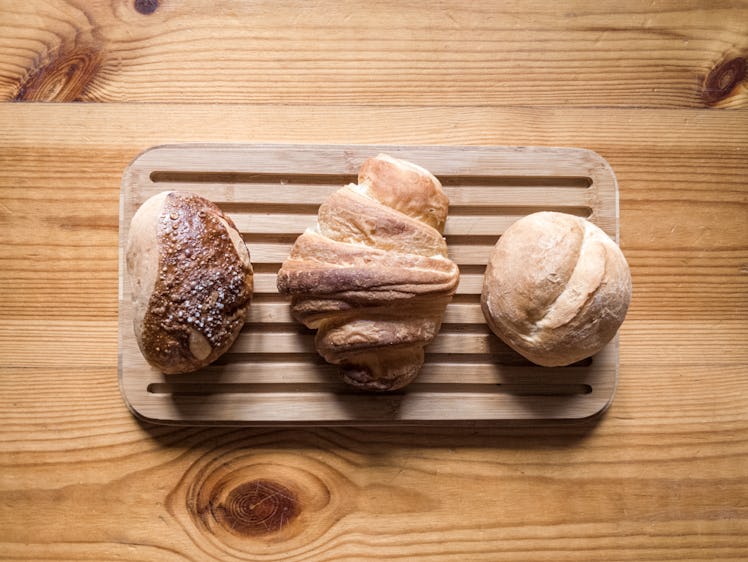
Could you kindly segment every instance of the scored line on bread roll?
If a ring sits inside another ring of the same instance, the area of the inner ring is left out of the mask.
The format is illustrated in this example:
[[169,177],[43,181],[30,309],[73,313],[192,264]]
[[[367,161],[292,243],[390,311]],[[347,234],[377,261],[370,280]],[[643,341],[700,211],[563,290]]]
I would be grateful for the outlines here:
[[535,334],[544,330],[558,328],[571,321],[579,311],[584,309],[595,295],[603,282],[606,270],[605,248],[596,235],[592,223],[584,222],[584,232],[575,265],[563,291],[545,311],[542,317],[535,324]]
[[508,228],[493,249],[486,270],[480,305],[491,330],[517,352],[537,364],[544,366],[564,366],[586,358],[600,351],[614,336],[625,316],[631,299],[631,277],[625,258],[617,245],[599,228],[584,218],[556,212],[540,212],[522,218]]

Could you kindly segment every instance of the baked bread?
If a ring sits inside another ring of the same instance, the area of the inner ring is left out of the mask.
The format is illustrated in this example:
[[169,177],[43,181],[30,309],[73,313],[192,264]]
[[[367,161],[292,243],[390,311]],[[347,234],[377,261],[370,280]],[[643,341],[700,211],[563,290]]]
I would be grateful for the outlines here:
[[317,331],[315,342],[317,350],[328,362],[339,365],[344,381],[361,389],[377,391],[393,390],[403,387],[416,377],[424,361],[424,347],[431,342],[439,330],[445,309],[456,289],[459,278],[458,268],[447,256],[447,248],[442,233],[448,209],[448,200],[436,178],[422,167],[384,155],[365,161],[360,170],[357,184],[341,188],[326,199],[319,209],[317,226],[304,232],[295,242],[290,255],[278,273],[278,291],[292,296],[292,312],[296,319]]
[[245,321],[249,308],[253,285],[253,273],[248,250],[232,221],[214,203],[194,194],[171,191],[158,194],[150,198],[138,209],[131,222],[126,249],[126,263],[131,284],[134,309],[134,332],[142,354],[150,364],[168,374],[191,372],[208,365],[225,352],[235,340]]
[[556,212],[540,212],[525,217],[512,224],[501,237],[491,253],[484,279],[481,302],[483,313],[492,331],[513,349],[534,363],[548,367],[568,365],[597,353],[612,339],[624,319],[630,302],[632,286],[628,264],[619,248],[600,228],[583,218]]

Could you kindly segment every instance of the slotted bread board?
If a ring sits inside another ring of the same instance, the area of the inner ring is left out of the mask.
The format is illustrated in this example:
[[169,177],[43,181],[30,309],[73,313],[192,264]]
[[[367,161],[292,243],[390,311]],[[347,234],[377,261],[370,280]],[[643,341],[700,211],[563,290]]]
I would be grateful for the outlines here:
[[[119,372],[121,392],[131,411],[140,418],[159,423],[252,425],[446,423],[509,420],[581,420],[602,412],[611,401],[616,386],[618,366],[618,337],[594,357],[567,368],[545,368],[534,366],[509,349],[489,331],[479,305],[485,264],[500,234],[517,219],[534,211],[553,210],[588,217],[617,241],[618,219],[617,183],[609,164],[595,152],[575,148],[406,146],[240,145],[192,145],[157,146],[141,154],[125,171],[122,183],[120,217]],[[440,334],[426,350],[426,362],[416,382],[395,393],[369,394],[341,383],[334,366],[328,365],[314,352],[313,333],[291,319],[288,299],[276,293],[276,274],[297,236],[315,223],[318,206],[329,193],[356,179],[357,171],[364,159],[383,152],[426,167],[440,179],[451,202],[445,233],[451,258],[460,266],[461,276],[455,300],[448,306]],[[140,353],[133,333],[131,291],[124,264],[124,248],[132,215],[147,198],[166,189],[195,192],[217,203],[233,219],[248,246],[255,271],[255,290],[248,322],[233,346],[217,363],[191,375],[164,375],[148,365]]]

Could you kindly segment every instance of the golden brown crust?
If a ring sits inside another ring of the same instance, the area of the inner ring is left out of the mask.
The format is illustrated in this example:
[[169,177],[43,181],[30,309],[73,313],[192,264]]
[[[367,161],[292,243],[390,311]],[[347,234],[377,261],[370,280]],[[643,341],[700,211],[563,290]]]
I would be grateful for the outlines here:
[[542,212],[527,216],[513,224],[500,239],[491,254],[484,279],[481,303],[484,315],[493,332],[517,352],[537,364],[545,366],[560,366],[570,364],[595,354],[613,338],[624,318],[631,298],[631,280],[628,265],[618,246],[600,229],[585,219],[561,213]]
[[319,232],[330,239],[351,244],[364,245],[385,251],[404,252],[427,256],[447,256],[446,242],[441,234],[433,228],[424,228],[424,223],[392,208],[369,196],[356,192],[352,187],[346,187],[331,194],[320,207],[318,213]]
[[380,153],[377,157],[366,160],[359,171],[358,180],[359,184],[368,186],[369,194],[381,203],[422,222],[436,229],[439,233],[443,233],[449,202],[438,179],[426,170],[412,163],[396,159]]
[[[136,266],[136,255],[145,249],[144,244],[155,244],[158,249],[157,277],[150,295],[133,295],[147,299],[147,308],[142,318],[135,317],[137,341],[143,354],[149,363],[168,374],[190,372],[208,365],[225,352],[236,338],[246,318],[252,294],[252,271],[248,252],[230,218],[211,202],[193,194],[172,191],[165,196],[159,213],[144,217],[134,216],[130,237],[134,239],[137,229],[152,229],[152,234],[128,245],[128,270],[133,280],[143,273],[143,266]],[[139,283],[133,282],[134,291]]]
[[298,238],[278,277],[278,290],[284,294],[301,294],[305,297],[333,295],[343,292],[368,291],[375,300],[379,293],[387,293],[382,302],[389,303],[391,299],[390,292],[403,293],[407,298],[421,294],[449,293],[455,286],[455,264],[442,256],[431,257],[335,241],[313,231],[307,231]]
[[278,291],[292,296],[292,310],[295,317],[307,326],[318,330],[315,340],[318,352],[329,362],[340,365],[343,379],[354,386],[368,390],[396,390],[416,378],[424,359],[423,347],[432,341],[439,329],[444,311],[457,286],[459,275],[456,265],[446,257],[446,245],[442,236],[431,224],[443,226],[448,203],[437,180],[427,172],[407,163],[381,156],[365,162],[361,173],[362,185],[341,188],[323,203],[318,214],[318,231],[309,230],[299,237],[278,274]]

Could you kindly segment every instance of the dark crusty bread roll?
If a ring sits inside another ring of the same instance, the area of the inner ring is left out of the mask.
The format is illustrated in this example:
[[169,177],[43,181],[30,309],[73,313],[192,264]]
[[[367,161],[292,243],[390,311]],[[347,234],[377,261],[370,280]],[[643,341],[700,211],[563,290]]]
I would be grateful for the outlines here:
[[630,302],[632,286],[628,264],[618,246],[599,228],[585,219],[563,213],[541,212],[524,217],[510,226],[499,240],[491,253],[484,279],[481,303],[483,312],[490,327],[505,343],[529,360],[541,366],[561,366],[570,364],[595,354],[611,340],[623,321]]
[[225,352],[235,340],[245,321],[249,308],[253,285],[253,273],[248,250],[232,221],[213,203],[197,195],[173,191],[158,194],[150,198],[138,210],[131,221],[126,250],[127,271],[131,282],[134,311],[134,330],[140,350],[150,364],[168,374],[191,372],[208,365]]
[[419,166],[384,155],[365,161],[359,172],[359,184],[343,187],[328,197],[319,208],[317,227],[308,230],[297,239],[278,276],[278,291],[292,296],[292,311],[296,319],[317,331],[315,342],[317,350],[328,362],[339,365],[344,381],[361,389],[377,391],[398,389],[413,381],[424,362],[424,347],[432,341],[439,330],[445,309],[457,287],[459,276],[458,268],[447,256],[447,247],[441,232],[446,219],[448,200],[436,178]]

